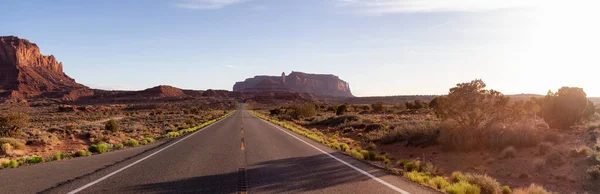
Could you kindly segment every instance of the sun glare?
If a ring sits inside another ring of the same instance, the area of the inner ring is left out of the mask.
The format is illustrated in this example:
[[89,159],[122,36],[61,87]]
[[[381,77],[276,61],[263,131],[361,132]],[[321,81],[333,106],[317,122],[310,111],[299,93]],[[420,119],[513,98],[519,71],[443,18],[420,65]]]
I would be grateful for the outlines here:
[[600,3],[588,4],[574,4],[570,2],[568,6],[564,1],[565,4],[553,3],[541,5],[535,9],[530,16],[534,22],[529,28],[529,32],[526,36],[520,61],[522,65],[521,70],[522,75],[526,76],[533,82],[537,82],[542,89],[551,89],[555,90],[559,87],[564,86],[568,86],[583,87],[588,96],[600,96],[600,87],[595,86],[593,79],[597,78],[600,68],[597,51],[600,43],[600,27],[595,20],[600,18],[600,13],[594,10]]

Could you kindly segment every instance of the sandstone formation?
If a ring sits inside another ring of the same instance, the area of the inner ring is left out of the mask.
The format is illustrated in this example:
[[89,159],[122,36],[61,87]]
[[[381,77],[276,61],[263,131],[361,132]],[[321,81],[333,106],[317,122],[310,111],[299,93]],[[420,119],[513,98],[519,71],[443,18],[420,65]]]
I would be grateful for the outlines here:
[[146,97],[183,97],[187,96],[181,89],[174,87],[166,85],[161,85],[141,91],[141,94]]
[[338,76],[327,74],[311,74],[299,72],[293,72],[286,76],[283,72],[281,76],[256,76],[252,78],[249,78],[244,81],[235,83],[233,87],[233,91],[246,92],[297,92],[327,96],[353,97],[348,83],[342,80]]
[[44,96],[59,97],[69,100],[75,99],[83,95],[93,95],[93,91],[85,86],[78,83],[63,72],[62,63],[56,61],[54,55],[46,56],[42,55],[37,45],[26,40],[13,36],[0,36],[0,98],[28,98]]

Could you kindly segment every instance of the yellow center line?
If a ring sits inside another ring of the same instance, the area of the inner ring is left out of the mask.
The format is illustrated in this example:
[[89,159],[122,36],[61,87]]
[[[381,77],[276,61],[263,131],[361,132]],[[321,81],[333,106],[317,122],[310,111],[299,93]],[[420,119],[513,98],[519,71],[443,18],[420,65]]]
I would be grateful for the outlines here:
[[244,150],[245,150],[244,139],[242,136],[241,143],[241,148],[239,149]]

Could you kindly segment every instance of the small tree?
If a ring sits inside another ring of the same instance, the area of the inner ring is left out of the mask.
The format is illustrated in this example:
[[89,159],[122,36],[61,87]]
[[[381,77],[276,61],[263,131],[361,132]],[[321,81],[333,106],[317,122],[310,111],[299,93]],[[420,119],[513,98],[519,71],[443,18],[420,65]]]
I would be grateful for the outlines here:
[[593,103],[588,99],[586,94],[582,88],[572,87],[562,87],[555,93],[549,91],[542,102],[541,111],[541,115],[549,126],[553,128],[560,128],[565,129],[585,119],[589,119],[595,112]]
[[119,124],[114,120],[112,119],[108,121],[105,126],[105,129],[110,131],[113,132],[118,132],[119,130]]
[[376,103],[371,105],[374,112],[383,112],[385,109],[383,102],[378,102]]
[[9,113],[11,114],[7,114],[0,116],[0,137],[17,137],[21,135],[21,130],[22,128],[27,126],[30,118],[30,116],[24,113]]
[[436,113],[444,120],[452,120],[456,122],[459,128],[472,130],[476,130],[489,127],[494,122],[502,119],[506,116],[505,112],[509,99],[499,92],[494,90],[485,90],[486,85],[482,80],[478,79],[470,82],[456,84],[458,85],[451,89],[447,96],[437,99]]
[[297,119],[305,117],[315,116],[316,114],[315,106],[314,105],[309,103],[306,103],[302,106],[297,106],[295,105],[291,108],[290,115],[292,118]]
[[341,115],[345,114],[345,113],[347,110],[347,106],[348,105],[344,104],[339,106],[338,107],[336,111],[336,115]]

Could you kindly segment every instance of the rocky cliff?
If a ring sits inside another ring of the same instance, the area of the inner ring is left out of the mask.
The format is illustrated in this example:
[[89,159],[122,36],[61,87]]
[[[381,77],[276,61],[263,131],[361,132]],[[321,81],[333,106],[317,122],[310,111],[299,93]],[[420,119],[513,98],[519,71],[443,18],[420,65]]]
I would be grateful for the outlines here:
[[0,97],[26,98],[35,97],[42,95],[49,95],[53,97],[76,98],[81,95],[91,95],[94,93],[85,86],[78,83],[63,72],[62,63],[56,61],[54,55],[46,56],[42,55],[38,46],[30,41],[13,36],[0,36]]
[[252,78],[249,78],[244,81],[235,83],[233,87],[233,91],[241,91],[252,92],[256,91],[260,92],[269,91],[284,91],[303,92],[320,95],[335,96],[351,97],[353,96],[350,90],[348,83],[342,80],[337,76],[328,74],[311,74],[299,72],[293,72],[286,76],[283,72],[281,76],[256,76]]

